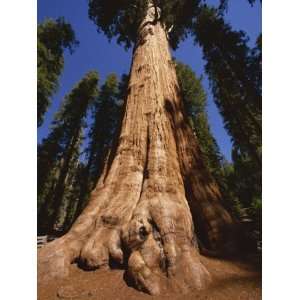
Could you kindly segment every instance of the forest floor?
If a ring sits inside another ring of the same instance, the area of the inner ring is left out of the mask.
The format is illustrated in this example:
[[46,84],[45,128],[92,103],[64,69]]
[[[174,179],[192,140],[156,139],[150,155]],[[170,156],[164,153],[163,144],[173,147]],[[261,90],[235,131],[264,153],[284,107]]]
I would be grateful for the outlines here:
[[210,272],[213,278],[213,282],[209,288],[203,291],[192,291],[188,294],[182,295],[173,294],[161,296],[151,296],[141,292],[127,285],[124,279],[124,270],[117,269],[109,270],[84,271],[80,269],[74,264],[71,268],[70,276],[66,279],[53,281],[46,284],[38,283],[38,300],[57,300],[61,299],[76,300],[136,300],[140,299],[151,300],[178,300],[182,299],[187,300],[252,300],[261,299],[261,268],[254,266],[244,262],[231,261],[205,257],[201,256],[201,260]]

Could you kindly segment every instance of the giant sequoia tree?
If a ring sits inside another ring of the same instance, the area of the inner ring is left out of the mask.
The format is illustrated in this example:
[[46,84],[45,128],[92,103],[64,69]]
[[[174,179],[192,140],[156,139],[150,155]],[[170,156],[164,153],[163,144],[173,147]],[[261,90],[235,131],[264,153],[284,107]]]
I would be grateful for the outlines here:
[[70,264],[75,261],[91,269],[109,266],[110,260],[123,264],[136,287],[152,294],[163,293],[168,287],[183,292],[191,288],[204,288],[210,280],[209,272],[201,263],[197,242],[208,249],[222,253],[230,248],[229,240],[233,223],[230,216],[220,203],[220,194],[218,188],[204,164],[196,138],[189,124],[182,100],[174,64],[171,58],[167,30],[173,47],[184,35],[198,1],[138,1],[90,0],[89,5],[89,15],[96,24],[108,37],[117,36],[118,40],[128,46],[133,43],[134,49],[122,123],[117,141],[112,149],[101,176],[90,197],[88,204],[67,234],[43,248],[39,254],[39,279],[45,280],[54,276],[67,276]]

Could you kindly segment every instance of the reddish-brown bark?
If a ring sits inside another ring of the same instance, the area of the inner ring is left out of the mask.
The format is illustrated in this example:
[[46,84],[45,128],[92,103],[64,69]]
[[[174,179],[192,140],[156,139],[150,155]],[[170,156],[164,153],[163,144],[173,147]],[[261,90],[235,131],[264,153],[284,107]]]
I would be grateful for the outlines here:
[[192,288],[204,288],[210,280],[210,275],[200,261],[196,235],[213,251],[224,251],[233,220],[219,203],[220,195],[217,187],[204,166],[196,139],[185,117],[175,70],[170,53],[166,33],[161,23],[154,20],[154,8],[149,6],[148,13],[139,29],[139,38],[134,51],[126,102],[126,107],[118,142],[98,183],[92,194],[88,205],[67,234],[43,248],[39,255],[39,280],[45,280],[54,276],[64,276],[68,274],[69,265],[76,260],[87,268],[108,268],[110,259],[128,266],[128,274],[138,288],[153,294],[159,294],[170,288],[184,292]]

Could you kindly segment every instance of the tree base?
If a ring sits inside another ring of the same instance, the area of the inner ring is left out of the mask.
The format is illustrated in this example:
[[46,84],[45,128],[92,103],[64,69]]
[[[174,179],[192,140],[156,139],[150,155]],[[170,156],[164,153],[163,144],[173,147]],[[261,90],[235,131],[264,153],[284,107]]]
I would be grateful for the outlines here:
[[101,226],[97,225],[89,235],[81,239],[76,236],[71,232],[45,246],[39,251],[38,260],[38,280],[44,282],[56,278],[63,278],[68,276],[71,263],[77,262],[81,268],[89,270],[98,269],[108,269],[111,263],[115,262],[127,269],[127,277],[137,289],[153,295],[164,294],[171,290],[180,293],[186,293],[192,289],[204,289],[211,280],[208,272],[201,262],[198,250],[193,237],[192,224],[180,205],[174,210],[174,203],[168,207],[165,200],[163,207],[158,200],[149,202],[151,209],[146,211],[143,205],[139,206],[130,222],[121,227],[117,225],[117,218],[101,216]]

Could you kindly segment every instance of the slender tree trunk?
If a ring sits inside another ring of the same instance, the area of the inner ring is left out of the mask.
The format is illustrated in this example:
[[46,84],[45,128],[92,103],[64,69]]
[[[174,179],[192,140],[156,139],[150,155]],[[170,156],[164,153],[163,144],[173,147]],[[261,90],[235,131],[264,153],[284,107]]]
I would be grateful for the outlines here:
[[70,164],[73,157],[75,149],[79,142],[80,144],[80,128],[76,128],[74,135],[69,144],[67,147],[67,151],[65,159],[64,158],[63,163],[56,187],[55,188],[53,197],[52,206],[53,213],[50,218],[50,227],[49,229],[54,233],[56,233],[56,228],[55,224],[56,222],[60,223],[58,219],[60,215],[63,208],[64,194],[68,175],[70,171]]
[[[59,209],[53,228],[52,227],[53,232],[61,233],[65,233],[66,232],[66,228],[69,218],[70,220],[70,215],[73,208],[78,202],[74,201],[71,201],[70,196],[73,192],[74,186],[73,188],[74,183],[73,182],[76,175],[76,171],[78,167],[79,162],[78,157],[72,157],[72,159],[71,164],[75,163],[74,164],[71,169],[69,168],[68,172],[65,178],[64,187],[63,200]],[[79,149],[81,143],[81,139],[79,138],[78,137],[77,143],[78,143],[75,147]]]
[[148,12],[138,32],[139,37],[133,55],[125,112],[117,145],[111,152],[110,157],[98,183],[91,196],[87,206],[66,235],[41,249],[39,260],[39,279],[45,280],[50,277],[68,275],[68,265],[75,260],[89,268],[108,267],[110,260],[114,260],[128,267],[128,275],[133,281],[136,287],[152,294],[162,293],[168,288],[184,292],[192,288],[204,288],[210,280],[209,273],[201,263],[197,242],[197,236],[208,249],[223,251],[232,225],[232,219],[220,204],[220,195],[217,187],[204,166],[196,139],[184,113],[174,65],[171,58],[166,34],[161,23],[156,21],[154,7],[149,7]]

